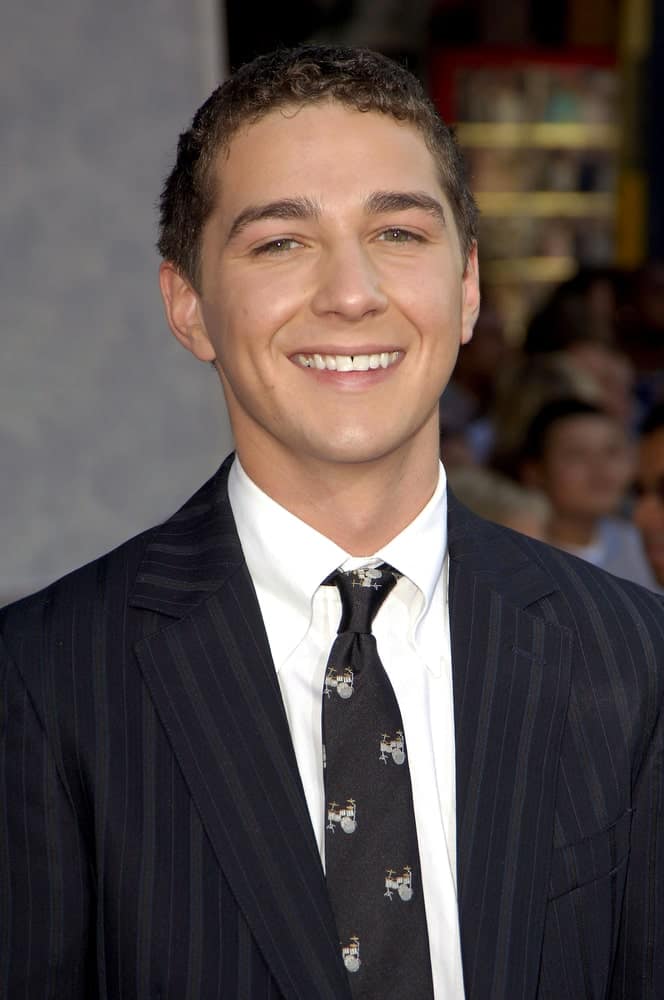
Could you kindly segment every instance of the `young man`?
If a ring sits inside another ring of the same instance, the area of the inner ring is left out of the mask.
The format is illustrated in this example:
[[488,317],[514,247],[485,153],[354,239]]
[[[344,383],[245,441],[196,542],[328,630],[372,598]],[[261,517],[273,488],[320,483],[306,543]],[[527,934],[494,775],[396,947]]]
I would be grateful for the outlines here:
[[[10,997],[313,998],[554,998],[655,996],[664,981],[661,777],[664,622],[659,599],[559,552],[476,518],[447,495],[438,456],[438,399],[478,312],[475,212],[450,135],[408,72],[372,53],[313,47],[263,57],[244,67],[207,101],[184,136],[162,198],[161,285],[170,326],[183,345],[219,371],[238,451],[172,520],[3,613],[0,855],[0,984]],[[347,785],[343,798],[328,791],[340,768],[360,783],[374,810]],[[410,853],[384,868],[384,847],[407,839]],[[375,591],[384,602],[372,625],[357,617]],[[398,726],[378,728],[388,701]],[[381,811],[373,808],[374,784],[387,793]],[[373,725],[371,760],[358,750]],[[345,725],[356,718],[357,749]]]
[[649,413],[642,425],[640,435],[636,487],[636,501],[633,513],[634,521],[640,532],[645,552],[659,585],[664,586],[664,404],[660,404]]

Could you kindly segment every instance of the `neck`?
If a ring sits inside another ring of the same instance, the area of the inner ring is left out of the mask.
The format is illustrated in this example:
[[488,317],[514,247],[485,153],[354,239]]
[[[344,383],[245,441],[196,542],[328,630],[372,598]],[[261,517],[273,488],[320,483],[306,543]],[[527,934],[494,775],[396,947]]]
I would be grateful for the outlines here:
[[407,456],[389,456],[377,461],[334,465],[312,461],[288,461],[288,455],[280,461],[267,463],[256,461],[254,453],[245,454],[238,446],[238,454],[245,472],[261,489],[293,514],[354,556],[370,555],[391,540],[415,518],[433,495],[438,481],[438,456],[437,441],[428,462],[410,462]]
[[554,544],[560,547],[570,546],[581,547],[589,545],[595,540],[597,527],[597,518],[589,516],[583,516],[554,513],[549,521],[549,540]]

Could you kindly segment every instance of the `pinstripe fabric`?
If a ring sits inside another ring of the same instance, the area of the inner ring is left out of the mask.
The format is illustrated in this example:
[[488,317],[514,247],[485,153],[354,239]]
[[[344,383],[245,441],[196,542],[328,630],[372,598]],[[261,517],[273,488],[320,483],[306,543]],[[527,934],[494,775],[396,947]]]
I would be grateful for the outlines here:
[[664,996],[664,834],[662,830],[662,700],[664,684],[664,607],[658,597],[530,540],[483,524],[451,499],[450,536],[459,846],[460,912],[465,981],[468,998],[653,1000]]
[[[228,464],[171,521],[0,614],[0,996],[62,1000],[153,998],[176,1000],[341,999],[348,996],[323,878],[258,607],[240,549],[225,493]],[[457,760],[459,892],[464,970],[468,1000],[640,1000],[664,996],[664,914],[662,810],[662,671],[664,620],[660,600],[559,553],[474,518],[450,498],[450,577]]]

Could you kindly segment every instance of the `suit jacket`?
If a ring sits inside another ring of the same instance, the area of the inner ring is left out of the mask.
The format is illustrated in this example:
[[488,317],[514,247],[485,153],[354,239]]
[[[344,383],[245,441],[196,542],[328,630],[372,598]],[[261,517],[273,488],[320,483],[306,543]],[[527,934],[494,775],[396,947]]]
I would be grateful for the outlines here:
[[[349,997],[337,936],[261,615],[226,496],[229,461],[172,519],[0,614],[0,995],[11,1000],[113,998],[342,1000]],[[456,738],[459,910],[467,1000],[600,999],[664,997],[664,824],[662,771],[664,616],[661,599],[550,548],[477,518],[449,497],[450,603]]]

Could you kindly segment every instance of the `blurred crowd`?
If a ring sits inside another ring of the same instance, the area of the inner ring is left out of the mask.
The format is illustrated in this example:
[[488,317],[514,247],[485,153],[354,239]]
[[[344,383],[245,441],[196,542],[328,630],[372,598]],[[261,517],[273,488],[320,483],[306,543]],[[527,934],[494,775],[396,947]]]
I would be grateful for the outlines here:
[[530,321],[523,343],[517,349],[508,343],[490,287],[483,290],[482,309],[472,341],[462,348],[452,382],[440,401],[441,452],[451,488],[464,503],[485,517],[551,543],[627,579],[664,591],[664,262],[652,261],[630,274],[611,269],[584,270],[557,288]]

